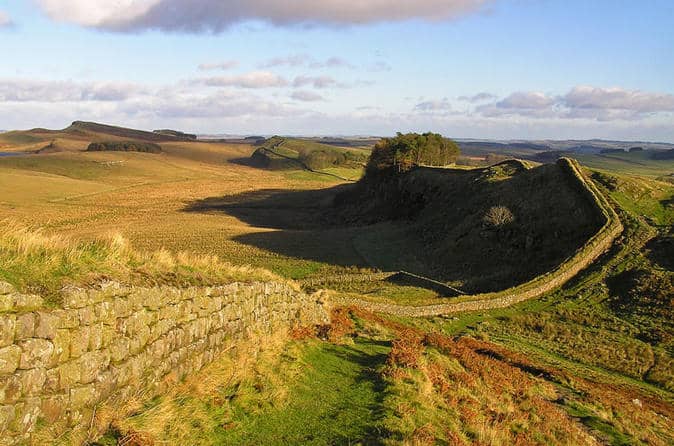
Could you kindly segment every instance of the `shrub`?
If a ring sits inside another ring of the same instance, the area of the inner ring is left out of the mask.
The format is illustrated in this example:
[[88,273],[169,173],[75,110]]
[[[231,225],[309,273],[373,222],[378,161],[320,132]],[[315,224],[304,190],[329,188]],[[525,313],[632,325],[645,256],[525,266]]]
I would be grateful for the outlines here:
[[484,224],[490,227],[500,227],[511,223],[516,219],[512,213],[506,206],[492,206],[485,214],[483,218]]

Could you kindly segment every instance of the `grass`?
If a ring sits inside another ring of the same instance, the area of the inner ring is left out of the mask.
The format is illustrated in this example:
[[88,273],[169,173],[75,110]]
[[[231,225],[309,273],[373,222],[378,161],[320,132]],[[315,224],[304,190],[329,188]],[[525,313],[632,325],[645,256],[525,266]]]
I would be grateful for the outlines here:
[[146,402],[134,401],[128,416],[114,419],[112,431],[98,444],[112,444],[134,436],[156,444],[377,444],[387,445],[466,444],[508,445],[513,444],[669,444],[674,438],[668,421],[674,414],[674,407],[636,381],[620,381],[605,372],[594,373],[568,362],[550,361],[547,355],[504,339],[494,343],[468,336],[456,338],[440,334],[429,321],[397,321],[355,309],[333,312],[333,324],[326,341],[304,336],[307,331],[297,331],[298,336],[279,335],[250,344],[243,344],[234,357],[226,356],[162,396]]
[[10,282],[22,290],[37,292],[48,298],[50,304],[58,304],[59,289],[68,284],[92,284],[104,279],[110,279],[128,283],[142,284],[207,285],[223,284],[239,281],[249,281],[282,280],[266,270],[232,265],[222,261],[215,256],[190,254],[185,252],[174,254],[164,250],[146,253],[133,250],[126,239],[118,235],[87,242],[76,242],[63,236],[49,235],[39,230],[32,230],[10,221],[2,221],[0,225],[0,279]]
[[[604,190],[619,207],[626,232],[610,252],[561,289],[543,297],[504,309],[417,320],[388,319],[355,312],[353,334],[328,340],[290,339],[281,333],[218,360],[202,372],[174,385],[161,398],[129,400],[128,417],[104,412],[99,417],[119,418],[101,444],[113,444],[130,435],[160,444],[274,444],[307,442],[317,444],[471,444],[561,443],[646,444],[672,444],[673,401],[672,378],[674,348],[667,335],[673,331],[668,313],[648,300],[630,301],[621,290],[627,273],[643,270],[671,276],[667,255],[648,240],[665,241],[674,218],[672,184],[655,179],[668,169],[635,165],[610,158],[596,167],[618,179],[614,190]],[[238,214],[218,212],[184,212],[189,204],[208,197],[232,197],[260,190],[304,191],[327,188],[341,182],[305,171],[267,171],[240,164],[255,148],[241,144],[173,142],[162,144],[163,155],[68,152],[0,160],[0,213],[11,220],[0,229],[0,277],[26,290],[48,293],[58,305],[58,290],[64,283],[86,283],[104,278],[141,283],[200,284],[273,277],[265,268],[283,277],[301,279],[374,300],[415,304],[439,299],[431,291],[371,280],[337,280],[375,272],[362,255],[380,255],[371,248],[383,245],[359,228],[271,229],[267,224],[292,215],[304,220],[300,205],[282,207],[280,202],[260,210],[261,222]],[[73,149],[85,143],[66,137],[59,144]],[[501,177],[488,181],[489,187],[502,187],[509,182]],[[414,331],[421,331],[421,343],[406,343]]]
[[226,356],[162,396],[146,402],[134,402],[128,416],[114,421],[113,428],[99,444],[118,441],[131,433],[139,433],[157,444],[191,444],[195,445],[226,444],[369,444],[377,437],[373,427],[382,416],[383,378],[376,372],[383,364],[390,347],[382,340],[365,336],[350,342],[331,343],[315,340],[294,340],[281,332],[272,337],[263,337],[252,343],[239,345],[238,354]]

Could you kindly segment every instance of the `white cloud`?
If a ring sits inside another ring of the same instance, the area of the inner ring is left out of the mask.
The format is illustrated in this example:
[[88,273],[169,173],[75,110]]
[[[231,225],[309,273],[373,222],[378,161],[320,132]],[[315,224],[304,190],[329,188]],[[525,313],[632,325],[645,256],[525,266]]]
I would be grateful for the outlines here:
[[5,12],[1,10],[0,11],[0,29],[4,28],[8,28],[13,26],[13,21],[12,21],[10,16]]
[[250,20],[259,20],[282,26],[301,24],[326,25],[346,25],[419,19],[429,21],[442,21],[452,19],[481,10],[493,0],[278,0],[117,0],[113,2],[108,0],[35,0],[49,16],[57,20],[70,22],[85,26],[118,31],[157,29],[165,31],[204,32],[219,32],[234,23]]
[[498,97],[488,92],[481,92],[471,96],[459,96],[457,99],[461,101],[473,103],[477,103],[482,102],[493,100]]
[[136,84],[118,83],[78,83],[71,81],[16,80],[0,79],[0,102],[79,102],[94,101],[107,102],[120,101],[145,92],[144,88]]
[[207,86],[218,87],[222,87],[226,86],[253,89],[261,88],[284,87],[289,84],[287,80],[280,76],[267,71],[255,71],[240,75],[205,78],[196,81]]
[[272,58],[260,64],[260,68],[269,68],[281,66],[290,66],[292,67],[303,66],[312,59],[307,55],[291,55],[289,56]]
[[553,96],[538,92],[516,92],[499,101],[481,105],[475,108],[476,113],[486,117],[516,116],[539,118],[580,119],[602,121],[637,120],[644,119],[653,114],[664,114],[674,112],[674,95],[665,93],[651,93],[638,90],[629,90],[617,87],[607,88],[584,86],[577,86],[563,96]]
[[322,96],[314,92],[302,90],[292,92],[291,98],[299,101],[308,102],[312,102],[323,101],[326,99]]
[[340,85],[335,79],[329,76],[297,76],[293,82],[293,87],[299,87],[312,86],[315,88],[321,89],[338,86]]
[[205,63],[198,65],[198,69],[202,71],[221,70],[225,71],[231,69],[236,68],[239,64],[239,62],[235,60],[226,60],[226,61],[214,63]]
[[563,101],[566,106],[576,109],[602,109],[625,110],[637,112],[649,112],[674,111],[674,95],[669,94],[651,93],[645,92],[638,90],[627,90],[619,88],[600,88],[588,86],[577,86],[564,96]]
[[544,109],[554,104],[555,99],[540,92],[516,92],[496,103],[497,107],[505,109]]
[[435,100],[431,101],[426,101],[418,103],[415,107],[415,110],[426,112],[446,111],[451,110],[451,104],[446,100]]

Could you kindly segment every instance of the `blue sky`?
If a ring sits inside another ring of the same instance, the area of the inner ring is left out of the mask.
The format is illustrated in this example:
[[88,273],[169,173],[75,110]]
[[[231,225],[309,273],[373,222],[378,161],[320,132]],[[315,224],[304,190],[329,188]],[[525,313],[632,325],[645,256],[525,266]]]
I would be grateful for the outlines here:
[[533,0],[313,0],[188,1],[178,0],[0,0],[0,128],[62,127],[79,118],[145,128],[171,127],[204,133],[363,134],[387,135],[399,131],[437,131],[453,137],[534,139],[594,138],[674,141],[674,2],[662,0],[627,1]]

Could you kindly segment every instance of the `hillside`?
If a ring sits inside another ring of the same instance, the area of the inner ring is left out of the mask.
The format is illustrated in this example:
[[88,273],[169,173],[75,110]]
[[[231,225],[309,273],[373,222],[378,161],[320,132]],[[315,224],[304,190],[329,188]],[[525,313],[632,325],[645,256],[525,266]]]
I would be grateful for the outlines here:
[[385,270],[405,270],[455,284],[465,291],[480,292],[502,289],[527,280],[555,266],[581,246],[599,227],[601,223],[592,206],[574,186],[561,166],[555,164],[529,169],[522,162],[509,161],[485,169],[465,170],[418,168],[396,177],[373,181],[363,180],[351,191],[342,193],[337,199],[341,216],[352,224],[372,224],[358,239],[359,250],[373,264]]
[[365,162],[369,153],[367,149],[344,148],[307,140],[277,137],[273,137],[265,141],[251,156],[251,163],[256,166],[278,170],[303,168],[313,170],[318,170],[335,167],[356,168],[362,166]]

